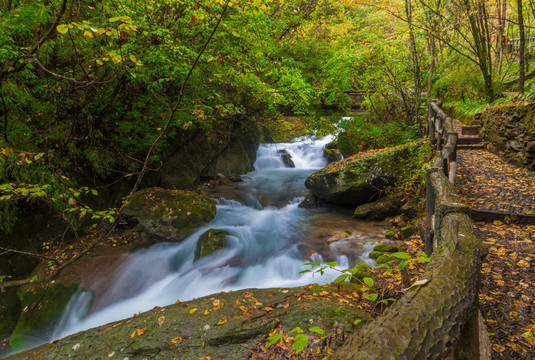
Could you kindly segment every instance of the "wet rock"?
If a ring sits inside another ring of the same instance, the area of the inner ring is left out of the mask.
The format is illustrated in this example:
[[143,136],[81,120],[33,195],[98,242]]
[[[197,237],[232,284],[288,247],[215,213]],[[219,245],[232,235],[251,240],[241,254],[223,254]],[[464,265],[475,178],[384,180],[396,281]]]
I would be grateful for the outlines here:
[[295,168],[295,163],[294,163],[290,154],[284,154],[282,155],[281,156],[282,160],[286,167],[291,168]]
[[305,196],[305,199],[298,205],[300,208],[311,209],[319,207],[320,203],[320,199],[315,196],[314,193],[310,192]]
[[374,202],[361,205],[356,208],[353,216],[358,219],[382,220],[388,217],[394,216],[400,213],[401,209],[402,203],[398,196],[394,195],[388,195]]
[[36,339],[42,341],[48,339],[51,335],[68,301],[78,288],[78,285],[74,283],[68,286],[60,283],[48,285],[47,286],[31,285],[20,286],[16,293],[20,299],[22,311],[12,335],[10,342],[10,346],[15,350],[20,350],[31,344]]
[[216,212],[216,207],[213,200],[190,191],[178,190],[170,190],[159,188],[148,188],[135,193],[124,212],[126,216],[142,225],[147,232],[157,238],[172,241],[180,240],[196,229],[212,220],[215,216]]
[[227,237],[231,234],[227,231],[218,229],[210,229],[202,234],[199,238],[197,242],[194,257],[195,260],[208,256],[214,252],[219,250],[223,248],[227,245]]
[[340,161],[332,163],[308,177],[305,182],[305,186],[319,198],[330,202],[345,205],[360,205],[377,199],[384,190],[415,171],[417,153],[419,145],[414,143],[399,146],[394,148],[355,155]]
[[0,292],[0,340],[4,339],[10,336],[15,328],[21,313],[22,308],[20,300],[16,292],[16,288],[9,288],[3,293]]
[[352,236],[352,233],[349,231],[340,231],[333,234],[333,235],[328,238],[327,242],[330,243],[335,242],[340,240],[345,239]]

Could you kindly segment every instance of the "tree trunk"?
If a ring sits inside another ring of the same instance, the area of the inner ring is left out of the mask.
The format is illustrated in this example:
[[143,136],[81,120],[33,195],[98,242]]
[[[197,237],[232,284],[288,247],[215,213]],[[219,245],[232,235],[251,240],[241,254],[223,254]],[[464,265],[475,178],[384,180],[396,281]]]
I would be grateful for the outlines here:
[[420,75],[420,70],[418,61],[418,57],[415,38],[414,33],[412,19],[412,7],[411,0],[405,0],[405,9],[409,31],[410,43],[409,45],[411,56],[412,69],[414,82],[414,101],[412,113],[412,118],[413,124],[418,124],[419,122],[418,116],[419,112],[420,102],[421,86]]
[[517,0],[518,21],[519,31],[519,83],[518,81],[519,90],[522,94],[524,92],[525,76],[525,34],[523,16],[522,9],[523,11],[522,0]]

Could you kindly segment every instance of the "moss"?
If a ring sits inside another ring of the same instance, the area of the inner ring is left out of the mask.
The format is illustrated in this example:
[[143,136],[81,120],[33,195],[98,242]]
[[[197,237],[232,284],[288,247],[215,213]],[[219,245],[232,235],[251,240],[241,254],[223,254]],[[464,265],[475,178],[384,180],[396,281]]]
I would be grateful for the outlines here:
[[412,235],[416,232],[416,230],[413,226],[409,225],[404,227],[403,227],[400,229],[401,239],[406,239]]
[[362,262],[358,262],[353,269],[355,270],[351,280],[352,282],[356,282],[356,280],[361,281],[369,274],[372,269],[368,264]]
[[398,252],[399,250],[399,248],[397,246],[393,245],[389,245],[381,243],[374,246],[373,251],[381,252],[385,253],[385,252],[389,253]]
[[214,252],[221,249],[225,247],[227,243],[227,236],[231,235],[228,231],[218,229],[210,229],[202,234],[198,239],[195,251],[195,260],[208,256]]
[[390,238],[394,238],[395,234],[395,231],[391,230],[392,231],[389,231],[385,233],[385,237]]
[[14,329],[18,321],[22,309],[20,300],[16,292],[16,288],[7,289],[5,293],[0,293],[0,340],[4,339],[10,336]]
[[379,264],[383,264],[393,259],[390,254],[384,254],[377,258],[376,261]]
[[383,253],[378,251],[374,251],[370,252],[369,256],[370,258],[375,260],[376,259],[380,257],[380,256],[384,254]]
[[55,325],[59,319],[67,303],[71,297],[78,288],[77,284],[73,283],[69,287],[62,284],[54,284],[46,288],[41,286],[27,285],[20,287],[17,291],[23,311],[15,328],[10,343],[13,349],[18,350],[24,348],[26,341],[31,338],[37,336],[41,336],[45,333],[52,331]]
[[183,238],[193,231],[214,218],[216,213],[216,207],[213,200],[190,191],[176,190],[169,190],[158,188],[149,188],[137,192],[132,198],[124,213],[128,216],[135,218],[149,233],[168,240],[178,240]]

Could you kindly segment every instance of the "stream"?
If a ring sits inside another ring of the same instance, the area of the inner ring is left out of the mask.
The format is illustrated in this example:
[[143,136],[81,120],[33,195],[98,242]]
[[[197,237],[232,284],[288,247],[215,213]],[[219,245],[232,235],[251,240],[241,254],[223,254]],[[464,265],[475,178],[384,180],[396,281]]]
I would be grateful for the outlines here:
[[[352,220],[352,209],[332,207],[309,210],[297,207],[307,192],[303,182],[312,172],[326,165],[323,150],[326,144],[334,139],[334,134],[320,139],[310,136],[297,138],[288,143],[260,144],[253,172],[243,176],[243,181],[222,192],[224,196],[215,196],[218,211],[215,219],[179,243],[162,243],[128,254],[120,267],[112,272],[99,275],[107,278],[111,285],[96,299],[91,291],[79,291],[70,300],[53,334],[53,339],[58,339],[74,333],[127,317],[150,309],[223,291],[230,291],[248,288],[293,287],[313,283],[325,284],[335,279],[340,273],[332,270],[321,276],[310,273],[299,274],[300,270],[309,269],[302,264],[311,261],[338,261],[338,268],[347,268],[359,261],[372,262],[367,256],[374,243],[384,240],[385,223]],[[231,234],[226,248],[215,252],[207,257],[194,261],[194,251],[198,237],[210,228],[226,230]],[[281,159],[281,150],[291,155],[295,168],[287,168]],[[349,230],[339,241],[328,241],[334,234]]]

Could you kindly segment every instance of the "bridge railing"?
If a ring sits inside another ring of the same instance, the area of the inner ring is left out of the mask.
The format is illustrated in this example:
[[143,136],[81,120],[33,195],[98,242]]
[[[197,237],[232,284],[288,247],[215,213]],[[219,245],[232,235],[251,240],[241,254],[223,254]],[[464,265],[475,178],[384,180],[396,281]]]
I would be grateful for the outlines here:
[[485,253],[484,246],[473,234],[472,223],[467,213],[468,209],[458,201],[452,182],[456,167],[456,151],[457,135],[453,129],[452,122],[434,102],[429,102],[429,137],[436,140],[437,153],[432,166],[427,172],[426,227],[426,251],[434,255],[420,279],[423,285],[410,287],[404,296],[389,308],[380,316],[364,326],[349,338],[341,349],[336,352],[335,359],[480,359],[480,324],[478,306],[479,279],[482,259]]

